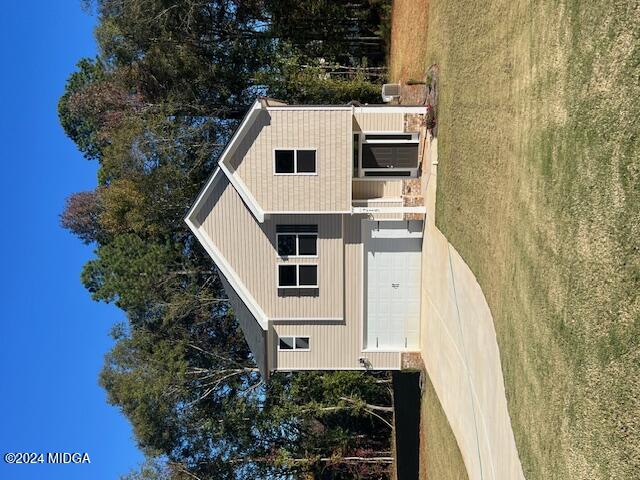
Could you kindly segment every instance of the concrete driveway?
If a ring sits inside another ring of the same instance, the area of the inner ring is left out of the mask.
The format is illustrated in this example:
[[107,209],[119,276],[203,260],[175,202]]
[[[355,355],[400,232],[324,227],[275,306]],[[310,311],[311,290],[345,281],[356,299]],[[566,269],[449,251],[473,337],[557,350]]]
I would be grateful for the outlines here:
[[429,139],[426,148],[425,157],[426,181],[425,201],[427,208],[422,255],[421,351],[426,368],[460,448],[470,480],[513,480],[524,479],[508,412],[498,346],[492,316],[482,291],[474,275],[457,252],[435,225],[435,208],[437,168],[437,139]]

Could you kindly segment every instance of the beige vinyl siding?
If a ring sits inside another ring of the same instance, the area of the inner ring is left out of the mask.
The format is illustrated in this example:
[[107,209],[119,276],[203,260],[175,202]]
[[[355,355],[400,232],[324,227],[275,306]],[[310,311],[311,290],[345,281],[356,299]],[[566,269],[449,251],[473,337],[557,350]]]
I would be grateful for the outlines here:
[[353,180],[353,184],[352,188],[354,200],[370,199],[388,197],[393,197],[397,198],[401,197],[402,193],[403,184],[402,180],[385,181]]
[[220,273],[220,278],[225,291],[229,299],[229,302],[234,311],[235,316],[243,332],[245,338],[250,349],[254,356],[257,365],[262,375],[268,377],[269,370],[267,366],[267,353],[266,349],[267,345],[267,332],[263,329],[224,276]]
[[[352,165],[352,114],[350,110],[321,110],[289,109],[276,107],[261,112],[227,163],[229,169],[243,181],[264,212],[344,212],[350,210]],[[316,149],[316,165],[317,175],[274,175],[274,149],[281,148]]]
[[[363,272],[363,247],[360,230],[363,216],[343,216],[344,244],[344,294],[345,318],[343,322],[326,322],[321,324],[317,322],[275,322],[273,326],[274,333],[273,344],[276,349],[276,369],[281,370],[314,369],[360,369],[359,357],[368,358],[373,369],[400,369],[400,352],[362,352],[363,340],[362,318],[363,312],[362,276]],[[310,351],[277,351],[276,336],[310,336]]]
[[404,132],[404,113],[373,112],[359,113],[354,113],[353,128],[354,131],[367,132],[384,132],[388,131],[399,132]]
[[[269,318],[343,318],[344,313],[343,298],[343,277],[342,273],[343,257],[341,215],[277,215],[268,217],[263,224],[259,224],[247,208],[225,175],[221,175],[197,213],[195,220],[203,234],[209,238],[222,255]],[[280,260],[277,254],[276,237],[276,224],[318,224],[318,259]],[[277,264],[286,263],[318,263],[319,289],[305,292],[307,296],[285,295],[298,292],[277,290]]]

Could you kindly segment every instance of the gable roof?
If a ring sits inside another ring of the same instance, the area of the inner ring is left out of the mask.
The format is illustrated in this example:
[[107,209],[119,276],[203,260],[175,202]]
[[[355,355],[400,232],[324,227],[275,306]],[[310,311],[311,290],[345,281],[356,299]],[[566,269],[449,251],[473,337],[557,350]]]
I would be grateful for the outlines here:
[[[205,200],[214,189],[219,181],[225,177],[221,169],[217,168],[209,180],[185,218],[186,223],[199,241],[212,258],[220,271],[254,317],[257,322],[263,330],[267,330],[268,326],[268,321],[267,316],[241,279],[223,255],[218,249],[209,236],[205,234],[196,218],[199,211],[205,203]],[[235,188],[232,183],[231,187]]]

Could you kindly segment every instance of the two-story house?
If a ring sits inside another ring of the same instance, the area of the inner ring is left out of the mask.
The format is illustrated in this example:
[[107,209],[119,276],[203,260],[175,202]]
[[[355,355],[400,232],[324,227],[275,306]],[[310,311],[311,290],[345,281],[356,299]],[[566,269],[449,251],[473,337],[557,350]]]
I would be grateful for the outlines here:
[[230,301],[261,372],[328,369],[400,369],[402,353],[419,350],[422,225],[425,211],[419,192],[421,134],[420,125],[427,110],[422,106],[353,105],[331,106],[290,105],[262,97],[254,103],[220,157],[217,167],[185,219],[188,225],[215,262]]

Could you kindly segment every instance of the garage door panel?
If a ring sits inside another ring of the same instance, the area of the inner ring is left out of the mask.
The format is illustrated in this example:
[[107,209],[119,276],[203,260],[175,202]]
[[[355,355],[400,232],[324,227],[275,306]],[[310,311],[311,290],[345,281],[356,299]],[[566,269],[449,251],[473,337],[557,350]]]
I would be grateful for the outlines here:
[[[365,338],[367,348],[372,349],[401,350],[405,348],[417,348],[419,339],[420,292],[421,270],[421,238],[397,238],[398,229],[406,228],[406,222],[369,222],[364,230],[366,241],[366,273],[367,277]],[[372,228],[392,228],[395,235],[371,238]],[[411,225],[411,230],[406,231],[415,235],[415,225]]]

